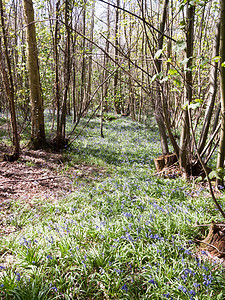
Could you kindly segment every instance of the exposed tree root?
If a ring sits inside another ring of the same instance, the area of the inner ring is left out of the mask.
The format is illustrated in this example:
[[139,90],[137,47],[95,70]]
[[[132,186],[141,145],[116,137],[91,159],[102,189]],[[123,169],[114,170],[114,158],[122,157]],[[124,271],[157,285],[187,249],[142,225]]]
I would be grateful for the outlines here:
[[215,224],[213,221],[210,227],[209,232],[206,238],[202,241],[200,241],[200,248],[209,252],[212,256],[216,256],[220,258],[225,258],[225,224]]
[[[175,153],[171,153],[166,155],[162,155],[155,159],[154,160],[155,165],[157,173],[155,173],[155,175],[159,175],[161,176],[170,178],[181,177],[183,176],[183,172],[180,169],[177,158]],[[189,170],[189,174],[185,174],[189,177],[200,177],[205,178],[205,173],[202,167],[200,162],[198,160],[194,160],[192,164],[186,168]],[[208,174],[211,170],[210,168],[206,167],[207,171]]]

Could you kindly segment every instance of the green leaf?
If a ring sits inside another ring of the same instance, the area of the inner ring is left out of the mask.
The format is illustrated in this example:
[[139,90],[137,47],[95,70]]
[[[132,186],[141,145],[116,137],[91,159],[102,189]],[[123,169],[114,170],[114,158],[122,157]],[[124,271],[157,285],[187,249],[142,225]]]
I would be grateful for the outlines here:
[[169,74],[173,76],[178,74],[177,70],[173,69],[171,69],[168,71],[168,75]]
[[186,42],[184,41],[177,41],[175,45],[173,47],[173,51],[178,52],[185,50],[186,46]]
[[158,59],[161,55],[163,51],[163,49],[159,49],[155,54],[154,59]]
[[201,175],[200,177],[199,177],[194,181],[198,182],[201,182],[203,179]]
[[220,65],[223,67],[225,67],[225,61]]
[[153,75],[152,80],[151,78],[151,83],[153,83],[157,78],[161,79],[163,76],[163,72],[160,72],[160,73]]
[[190,103],[188,106],[189,109],[193,109],[194,110],[201,106],[202,105],[198,102],[196,103]]
[[209,177],[210,179],[214,178],[221,179],[220,176],[219,176],[217,171],[215,170],[214,170],[209,173]]
[[207,64],[209,61],[208,59],[203,59],[200,64],[201,67]]
[[195,100],[194,98],[194,101],[199,103],[202,104],[203,103],[203,99],[196,98]]
[[186,24],[184,20],[182,20],[179,24],[182,28],[185,27]]
[[157,79],[158,75],[159,74],[155,74],[155,76],[154,74],[151,80],[151,84],[152,83]]
[[188,106],[188,102],[187,102],[183,105],[182,109],[184,110],[187,110]]
[[188,62],[190,58],[186,58],[180,62],[182,63],[180,64],[186,65]]
[[212,61],[215,62],[219,62],[220,58],[222,57],[220,56],[216,56],[212,58]]
[[182,82],[178,79],[175,78],[173,82],[175,82],[173,83],[179,87],[182,85]]
[[160,82],[162,83],[163,82],[169,81],[167,80],[171,77],[169,76],[164,77]]
[[195,6],[198,1],[194,0],[193,0],[189,2],[190,7],[191,6]]

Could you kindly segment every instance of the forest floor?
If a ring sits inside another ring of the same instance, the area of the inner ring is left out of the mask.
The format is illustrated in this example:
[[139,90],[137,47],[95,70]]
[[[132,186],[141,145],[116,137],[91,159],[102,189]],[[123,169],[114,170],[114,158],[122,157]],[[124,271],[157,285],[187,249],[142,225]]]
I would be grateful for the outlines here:
[[[62,154],[41,150],[36,151],[27,149],[22,149],[19,160],[14,162],[10,162],[4,161],[0,162],[0,211],[4,217],[5,220],[10,217],[10,202],[13,201],[18,200],[27,204],[31,207],[34,199],[46,199],[52,203],[56,203],[58,199],[75,191],[73,183],[74,178],[84,178],[88,181],[93,180],[93,175],[100,172],[104,173],[104,169],[96,166],[84,164],[84,163],[71,165],[69,168],[65,164],[71,158]],[[7,226],[7,222],[2,223],[2,225],[0,220],[0,235],[12,233],[15,229],[15,226]],[[4,151],[8,150],[7,147],[2,147]]]
[[[219,222],[221,218],[211,199],[206,185],[186,181],[182,178],[165,178],[155,175],[154,159],[160,155],[160,143],[157,130],[154,124],[144,125],[122,118],[104,124],[104,138],[100,137],[99,119],[92,119],[87,127],[69,149],[61,154],[42,151],[29,151],[23,148],[19,162],[0,162],[0,299],[21,299],[25,300],[50,299],[116,299],[183,299],[214,300],[224,299],[225,293],[224,277],[225,273],[223,263],[219,260],[212,260],[208,252],[200,250],[198,241],[203,240],[207,235],[212,221]],[[225,209],[225,196],[223,192],[216,196]]]

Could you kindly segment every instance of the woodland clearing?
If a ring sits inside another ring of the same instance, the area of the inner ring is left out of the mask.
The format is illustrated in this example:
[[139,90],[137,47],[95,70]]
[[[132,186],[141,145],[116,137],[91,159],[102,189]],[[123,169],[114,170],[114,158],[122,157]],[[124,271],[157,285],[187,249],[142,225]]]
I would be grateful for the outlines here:
[[[3,189],[1,201],[0,282],[1,299],[172,299],[222,299],[225,294],[223,258],[212,258],[209,252],[200,250],[198,242],[207,236],[209,225],[212,221],[219,221],[220,216],[211,199],[206,186],[197,184],[193,181],[187,182],[181,178],[163,178],[155,175],[154,160],[160,153],[160,145],[156,128],[153,123],[147,126],[133,122],[127,117],[105,123],[104,127],[105,139],[99,136],[99,118],[92,120],[76,141],[62,154],[47,153],[42,151],[23,151],[19,161],[13,163],[1,162],[1,178]],[[224,208],[224,194],[220,193],[220,203]],[[11,187],[7,186],[12,179]]]

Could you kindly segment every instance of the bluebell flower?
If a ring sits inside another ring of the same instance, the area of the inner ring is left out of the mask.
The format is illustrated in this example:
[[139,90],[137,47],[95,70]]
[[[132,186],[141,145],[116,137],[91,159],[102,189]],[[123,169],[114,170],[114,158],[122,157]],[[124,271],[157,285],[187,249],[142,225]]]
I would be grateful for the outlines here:
[[201,284],[197,283],[193,283],[194,288],[195,287],[197,287]]
[[158,286],[158,283],[154,280],[152,279],[148,281],[148,282],[157,286]]
[[124,284],[121,289],[127,292],[128,290],[127,286],[125,285],[127,284]]

